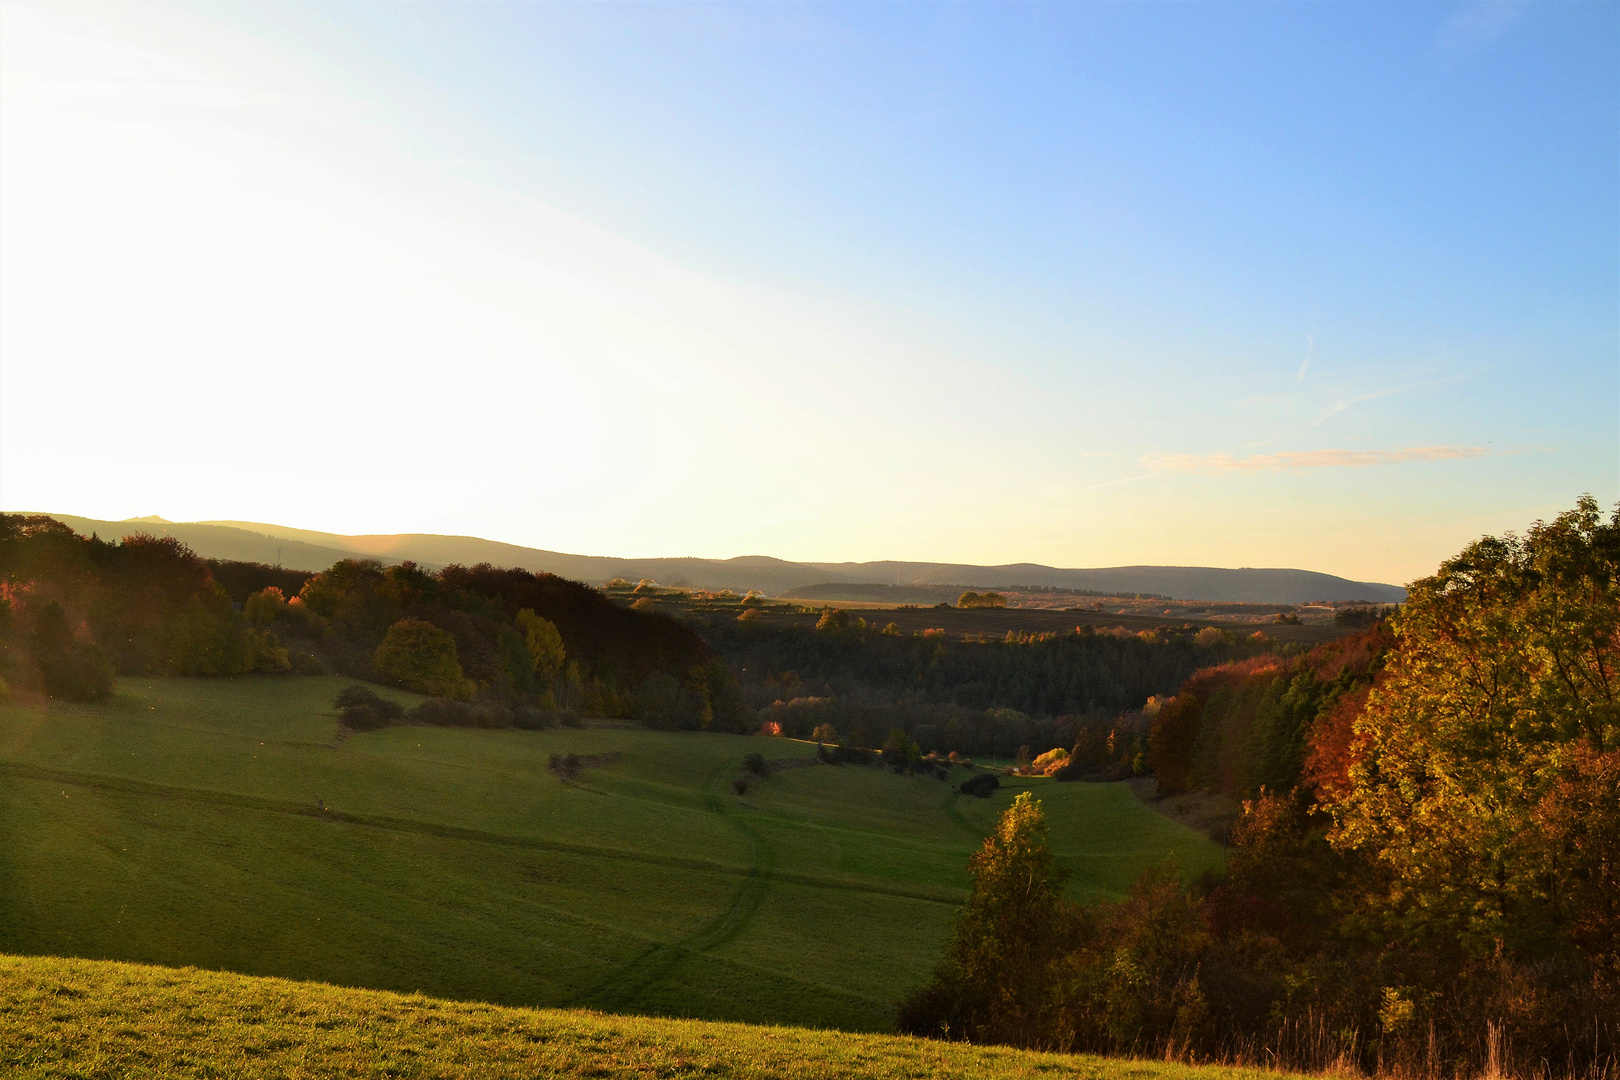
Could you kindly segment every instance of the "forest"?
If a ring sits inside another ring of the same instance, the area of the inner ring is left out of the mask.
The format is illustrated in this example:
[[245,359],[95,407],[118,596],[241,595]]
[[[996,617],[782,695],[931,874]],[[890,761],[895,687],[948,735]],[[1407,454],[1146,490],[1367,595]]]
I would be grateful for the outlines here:
[[[581,583],[521,570],[452,566],[430,573],[410,563],[387,567],[371,560],[344,560],[313,576],[252,563],[203,560],[175,539],[135,534],[116,542],[81,536],[52,518],[0,515],[0,675],[9,686],[79,701],[109,697],[118,674],[228,675],[330,672],[374,680],[449,701],[477,698],[562,715],[632,716],[655,727],[748,730],[754,723],[723,660],[689,628],[664,615],[626,609]],[[436,715],[465,715],[440,706]]]
[[839,609],[827,609],[814,628],[732,618],[704,620],[694,624],[737,674],[744,700],[785,735],[806,739],[828,724],[837,740],[868,748],[881,747],[892,732],[901,731],[925,751],[1011,759],[1024,747],[1032,756],[1073,745],[1084,731],[1108,731],[1122,723],[1146,722],[1140,711],[1154,696],[1167,696],[1197,669],[1272,652],[1276,643],[1243,640],[1216,628],[1167,627],[1136,633],[1080,627],[1069,633],[1012,633],[999,640],[966,640],[941,633],[902,634],[872,625]]
[[1172,866],[1146,873],[1121,903],[1084,906],[1062,899],[1063,870],[1052,860],[1039,804],[1021,797],[969,867],[975,884],[935,978],[901,1005],[901,1028],[918,1034],[1037,1047],[1265,1063],[1290,1069],[1408,1075],[1613,1075],[1620,1035],[1620,508],[1606,519],[1588,497],[1573,510],[1516,536],[1482,538],[1410,588],[1409,602],[1385,622],[1299,657],[1253,656],[1198,670],[1151,717],[1149,759],[1161,791],[1210,790],[1244,797],[1226,872],[1185,887]]
[[[1010,633],[1004,639],[965,640],[938,633],[900,634],[829,607],[814,628],[728,615],[713,619],[648,607],[632,590],[625,598],[552,575],[484,566],[427,569],[348,558],[315,575],[247,562],[201,559],[174,538],[134,534],[115,542],[82,536],[51,518],[7,515],[0,520],[0,675],[12,685],[70,699],[95,700],[111,694],[117,674],[237,675],[251,673],[337,673],[417,691],[439,702],[412,715],[419,722],[504,726],[565,722],[571,717],[630,717],[660,728],[775,732],[877,750],[899,732],[921,752],[1008,758],[1107,742],[1117,775],[1144,772],[1147,716],[1141,709],[1203,667],[1273,653],[1276,643],[1239,640],[1226,631],[1179,626],[1139,632],[1081,626],[1071,633]],[[351,701],[344,712],[357,724],[398,721],[379,704]]]

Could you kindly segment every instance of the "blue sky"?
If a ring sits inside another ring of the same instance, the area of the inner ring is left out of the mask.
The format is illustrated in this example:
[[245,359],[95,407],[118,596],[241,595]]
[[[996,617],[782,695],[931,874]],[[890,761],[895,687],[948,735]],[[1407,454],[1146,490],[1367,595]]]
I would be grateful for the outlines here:
[[[73,5],[73,12],[7,0],[0,296],[1,499],[7,506],[95,514],[267,520],[344,531],[460,531],[568,551],[625,554],[1299,566],[1379,580],[1409,581],[1472,538],[1557,513],[1583,492],[1620,498],[1620,6],[1610,3],[741,4]],[[198,453],[261,388],[252,372],[276,371],[279,436]],[[94,421],[70,446],[52,440],[33,403],[88,396]],[[122,314],[62,332],[86,306]],[[63,259],[65,233],[99,270]]]

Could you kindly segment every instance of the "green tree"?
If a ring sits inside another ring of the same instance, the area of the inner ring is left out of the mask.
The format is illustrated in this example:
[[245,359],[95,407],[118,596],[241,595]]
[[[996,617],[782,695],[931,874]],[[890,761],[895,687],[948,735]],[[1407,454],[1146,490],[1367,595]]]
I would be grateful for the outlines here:
[[383,681],[425,694],[456,699],[469,699],[477,687],[464,676],[453,635],[421,619],[405,618],[392,625],[373,656],[374,667]]
[[[1620,750],[1620,509],[1606,521],[1588,497],[1550,524],[1536,523],[1525,537],[1482,538],[1410,588],[1408,602],[1391,622],[1396,641],[1385,670],[1355,725],[1348,789],[1331,801],[1335,845],[1369,852],[1393,877],[1385,905],[1411,928],[1460,937],[1481,953],[1498,946],[1541,947],[1595,916],[1569,908],[1584,893],[1563,888],[1571,856],[1553,823],[1569,821],[1567,806],[1588,800],[1595,776],[1614,775],[1608,757]],[[1594,858],[1614,845],[1588,845]]]
[[1059,1043],[1060,999],[1054,961],[1069,949],[1075,921],[1073,906],[1061,896],[1068,872],[1055,862],[1041,804],[1023,791],[999,820],[996,830],[969,862],[971,893],[958,914],[946,961],[936,970],[934,983],[901,1005],[901,1028],[916,1033],[1031,1046]]
[[274,625],[287,608],[287,601],[281,589],[275,586],[270,586],[248,596],[243,604],[243,616],[250,625],[263,627]]
[[822,613],[815,627],[816,631],[824,633],[841,633],[847,631],[851,625],[847,611],[840,609],[826,608]]
[[519,611],[515,620],[517,627],[523,632],[535,675],[544,683],[548,684],[563,671],[566,655],[563,639],[555,624],[537,614],[531,609],[526,608]]

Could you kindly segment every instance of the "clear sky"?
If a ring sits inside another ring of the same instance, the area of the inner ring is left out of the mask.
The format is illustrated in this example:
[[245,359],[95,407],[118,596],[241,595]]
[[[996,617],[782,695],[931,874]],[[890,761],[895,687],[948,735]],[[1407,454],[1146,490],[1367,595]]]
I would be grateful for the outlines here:
[[99,516],[258,520],[342,532],[455,531],[575,553],[1119,564],[1294,566],[1395,583],[1421,576],[1472,538],[1557,514],[1584,492],[1620,499],[1620,3],[530,4],[37,4],[3,0],[0,35],[0,505]]

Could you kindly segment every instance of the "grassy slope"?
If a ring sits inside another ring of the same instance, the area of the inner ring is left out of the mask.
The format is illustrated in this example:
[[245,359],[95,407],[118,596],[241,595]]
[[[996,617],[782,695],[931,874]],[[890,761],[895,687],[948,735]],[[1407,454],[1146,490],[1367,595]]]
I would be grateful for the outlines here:
[[[222,969],[486,1001],[872,1029],[887,1027],[898,996],[927,978],[965,889],[964,861],[1021,784],[1039,788],[1077,897],[1118,894],[1142,867],[1173,853],[1191,873],[1220,861],[1215,845],[1141,807],[1124,786],[1015,781],[991,800],[957,799],[941,781],[826,766],[781,771],[741,800],[729,788],[745,752],[812,756],[807,745],[748,737],[602,729],[537,733],[404,727],[339,739],[330,704],[338,679],[125,680],[108,706],[0,706],[0,952],[81,956]],[[568,786],[545,767],[550,752],[622,755]]]
[[1279,1074],[1236,1069],[1043,1054],[897,1037],[693,1021],[610,1016],[580,1011],[519,1009],[229,974],[105,962],[0,956],[0,1072],[17,1077],[564,1077],[862,1078],[866,1080],[942,1076],[989,1080],[1055,1076],[1110,1080],[1274,1080]]

